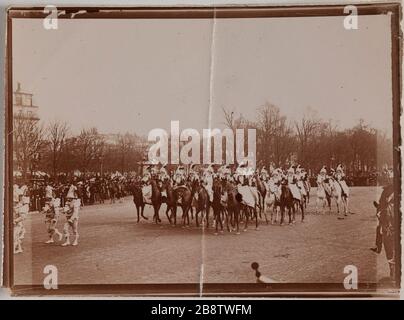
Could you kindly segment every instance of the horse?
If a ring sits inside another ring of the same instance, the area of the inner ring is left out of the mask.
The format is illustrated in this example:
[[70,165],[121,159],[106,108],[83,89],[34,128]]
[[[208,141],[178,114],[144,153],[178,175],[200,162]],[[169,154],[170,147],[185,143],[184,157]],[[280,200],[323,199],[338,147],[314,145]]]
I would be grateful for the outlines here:
[[301,196],[301,201],[304,208],[307,208],[308,198],[308,193],[305,181],[303,180],[298,180],[296,183],[297,186],[300,192]]
[[244,227],[244,232],[246,232],[248,227],[249,218],[251,217],[251,219],[255,219],[255,230],[259,230],[258,225],[258,213],[255,207],[252,207],[246,204],[245,203],[242,207],[246,219]]
[[108,190],[110,197],[110,204],[115,203],[115,199],[118,192],[117,187],[114,182],[110,182],[108,185]]
[[227,194],[227,212],[233,231],[236,231],[237,236],[241,233],[239,231],[240,213],[242,205],[241,200],[242,202],[242,197],[240,193],[239,194],[235,183],[227,180],[223,180],[222,184],[225,194]]
[[306,206],[305,206],[307,209],[307,204],[309,204],[310,198],[310,194],[311,188],[310,179],[306,176],[308,175],[304,176],[303,180],[306,190],[307,195],[306,200]]
[[329,179],[325,179],[325,180],[321,182],[317,181],[317,192],[316,209],[316,213],[318,212],[318,208],[321,203],[322,207],[322,211],[324,214],[324,209],[327,204],[329,208],[329,211],[331,211],[331,191],[329,183]]
[[229,226],[229,218],[227,212],[227,206],[228,196],[221,181],[216,178],[213,183],[213,197],[212,206],[215,225],[215,235],[218,235],[219,224],[221,229],[220,231],[222,234],[223,230],[223,223],[224,217],[226,220],[226,226],[228,231],[231,232],[231,228]]
[[[342,188],[340,184],[336,179],[330,178],[329,184],[331,189],[331,199],[335,199],[337,207],[337,212],[338,216],[340,212],[340,208],[341,202],[344,206],[344,215],[347,216],[348,197],[349,196],[344,193]],[[343,217],[339,215],[338,219],[343,219]]]
[[390,278],[393,279],[395,278],[395,250],[394,246],[395,242],[395,233],[394,190],[393,184],[385,186],[378,202],[374,201],[373,203],[376,209],[376,214],[378,218],[379,222],[377,230],[376,242],[379,242],[380,248],[383,246],[385,250],[386,257],[388,261],[390,272]]
[[[280,204],[279,198],[275,193],[275,187],[276,183],[271,178],[266,185],[267,190],[265,199],[264,200],[264,214],[266,221],[267,225],[268,224],[267,211],[271,209],[272,208],[270,219],[271,224],[276,223],[278,219]],[[275,222],[273,219],[274,214],[275,216]],[[277,184],[278,186],[279,188],[279,184]]]
[[259,210],[260,218],[262,218],[261,213],[263,211],[265,211],[265,198],[267,193],[267,189],[264,183],[257,174],[256,176],[255,174],[255,180],[259,196],[260,196],[259,201]]
[[139,223],[140,219],[140,214],[143,219],[148,220],[148,218],[143,215],[144,211],[145,204],[143,198],[142,189],[140,185],[138,183],[133,186],[132,194],[133,196],[133,201],[135,205],[137,212],[137,223]]
[[208,192],[206,190],[201,184],[199,180],[193,180],[191,184],[191,189],[192,201],[191,206],[195,207],[196,211],[195,209],[196,226],[199,227],[198,214],[201,213],[202,215],[201,222],[202,224],[205,218],[206,221],[206,226],[208,229],[209,225],[209,216],[210,204]]
[[174,188],[174,197],[176,201],[175,206],[175,213],[174,211],[175,216],[174,218],[176,222],[176,209],[179,205],[180,206],[182,210],[182,221],[184,226],[190,224],[189,219],[189,210],[191,209],[192,201],[193,197],[192,196],[191,190],[185,185],[179,185]]
[[[161,195],[162,193],[162,203],[166,203],[166,215],[168,219],[170,224],[176,225],[176,221],[177,201],[176,196],[174,192],[174,189],[172,185],[171,180],[168,179],[162,182]],[[171,221],[173,217],[174,221]],[[169,214],[170,210],[171,212],[169,216]]]
[[242,185],[237,188],[239,192],[245,192],[244,195],[247,199],[243,199],[243,195],[241,193],[240,195],[241,203],[241,207],[243,215],[245,218],[244,228],[244,232],[247,231],[249,219],[251,216],[251,219],[255,219],[256,225],[256,230],[258,230],[258,215],[257,208],[256,208],[259,201],[259,198],[257,189],[249,185]]
[[[288,211],[289,220],[289,224],[292,224],[295,220],[295,203],[296,199],[294,199],[292,193],[287,185],[287,184],[284,180],[281,184],[281,188],[280,203],[281,218],[280,225],[283,225],[284,221],[285,209],[289,210]],[[292,218],[293,215],[293,220]]]
[[159,217],[159,212],[162,202],[161,190],[160,190],[162,186],[162,182],[158,179],[152,179],[150,180],[151,190],[151,206],[152,204],[154,210],[153,221],[157,224],[161,222],[160,218]]

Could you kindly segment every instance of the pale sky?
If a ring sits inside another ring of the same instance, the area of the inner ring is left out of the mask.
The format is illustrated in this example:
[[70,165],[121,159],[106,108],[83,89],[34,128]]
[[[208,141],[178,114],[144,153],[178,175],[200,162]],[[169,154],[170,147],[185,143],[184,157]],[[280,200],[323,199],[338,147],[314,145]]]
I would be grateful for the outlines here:
[[234,19],[217,19],[215,25],[211,19],[153,19],[111,20],[97,19],[59,20],[59,30],[45,30],[40,19],[13,19],[13,83],[21,82],[23,90],[34,94],[34,104],[38,105],[40,118],[45,122],[55,119],[67,121],[74,133],[84,127],[95,126],[103,133],[130,132],[146,134],[154,128],[169,128],[170,120],[179,120],[181,129],[190,127],[197,129],[208,128],[209,105],[212,109],[212,127],[223,127],[222,106],[240,113],[254,121],[257,108],[266,102],[275,103],[289,119],[299,118],[308,106],[316,109],[320,118],[337,120],[341,128],[352,127],[361,117],[377,128],[392,133],[391,62],[390,17],[379,16],[359,16],[359,30],[344,30],[342,17]]

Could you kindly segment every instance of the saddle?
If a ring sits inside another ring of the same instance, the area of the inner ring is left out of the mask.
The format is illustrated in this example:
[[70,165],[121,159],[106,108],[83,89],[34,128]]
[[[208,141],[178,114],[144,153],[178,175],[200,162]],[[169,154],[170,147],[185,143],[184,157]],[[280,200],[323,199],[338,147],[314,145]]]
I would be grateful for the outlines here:
[[153,203],[151,201],[152,193],[152,189],[151,185],[144,185],[141,190],[142,190],[143,201],[145,204],[149,204]]
[[187,186],[184,184],[181,185],[176,186],[175,185],[173,189],[175,193],[176,192],[178,191],[178,196],[177,201],[180,205],[182,202],[183,193],[188,190],[190,193],[191,191],[188,186]]

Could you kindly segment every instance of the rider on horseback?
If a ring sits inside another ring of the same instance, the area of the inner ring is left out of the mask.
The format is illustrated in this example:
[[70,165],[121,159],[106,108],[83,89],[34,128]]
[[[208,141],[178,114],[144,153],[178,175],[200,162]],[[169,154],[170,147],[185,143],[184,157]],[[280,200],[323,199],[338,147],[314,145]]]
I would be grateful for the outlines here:
[[345,174],[344,172],[341,164],[339,164],[336,169],[336,171],[334,175],[335,180],[339,183],[343,192],[342,196],[348,197],[349,195],[349,190],[345,180]]
[[269,177],[269,174],[265,166],[264,165],[261,169],[260,173],[260,177],[264,182],[268,181]]
[[212,202],[213,200],[213,184],[214,170],[212,165],[209,165],[208,167],[203,174],[202,184],[203,186],[206,190],[209,196],[209,201]]
[[168,173],[166,169],[167,164],[165,164],[160,168],[159,175],[159,179],[163,182],[164,182],[170,179],[170,175]]
[[296,169],[296,184],[298,187],[302,195],[302,196],[306,197],[307,195],[307,191],[304,180],[305,178],[305,169],[298,165]]
[[256,194],[256,188],[254,188],[249,185],[250,179],[253,176],[254,172],[253,168],[248,167],[246,163],[241,163],[236,170],[235,175],[235,181],[236,179],[238,193],[240,193],[242,197],[242,202],[247,205],[254,208],[255,206],[256,200],[258,197]]
[[228,164],[224,166],[222,172],[222,177],[220,178],[230,181],[232,180],[232,174],[231,169],[229,164]]
[[142,183],[142,191],[143,199],[144,203],[150,204],[151,202],[151,194],[152,196],[151,184],[150,184],[152,177],[152,172],[150,166],[147,166],[144,171],[143,176],[141,181]]
[[288,170],[287,174],[287,178],[288,186],[294,198],[298,200],[301,200],[301,194],[298,187],[296,183],[297,181],[295,173],[295,170],[293,166],[291,166]]
[[178,166],[175,172],[174,177],[174,185],[177,187],[181,186],[185,186],[186,178],[185,172],[185,168],[181,165],[179,166]]
[[189,171],[189,179],[192,181],[199,181],[199,176],[198,172],[195,168],[196,165],[195,164],[191,164]]

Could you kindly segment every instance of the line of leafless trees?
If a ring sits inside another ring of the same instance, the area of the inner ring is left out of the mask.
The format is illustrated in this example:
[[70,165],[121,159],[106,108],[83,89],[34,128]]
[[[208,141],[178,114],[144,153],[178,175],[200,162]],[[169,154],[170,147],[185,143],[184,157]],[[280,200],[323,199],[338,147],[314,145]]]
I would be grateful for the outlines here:
[[24,179],[36,172],[45,172],[56,177],[60,172],[68,173],[77,170],[83,173],[90,172],[113,172],[117,171],[124,172],[136,170],[143,158],[147,147],[144,138],[132,133],[108,135],[100,134],[96,128],[90,128],[82,129],[78,135],[72,135],[67,122],[54,121],[45,126],[35,120],[22,117],[14,117],[13,135],[14,169],[20,173]]
[[238,114],[223,107],[223,112],[226,126],[232,129],[239,128],[255,128],[257,132],[257,159],[261,165],[283,167],[297,163],[316,173],[324,165],[335,168],[339,163],[344,165],[349,174],[356,175],[364,174],[374,171],[381,170],[384,165],[392,166],[393,149],[392,138],[385,133],[374,129],[361,118],[354,127],[347,129],[340,129],[337,124],[331,120],[326,121],[320,118],[315,110],[308,107],[300,120],[289,121],[278,107],[269,103],[257,108],[257,117],[253,120],[246,119],[242,114]]

